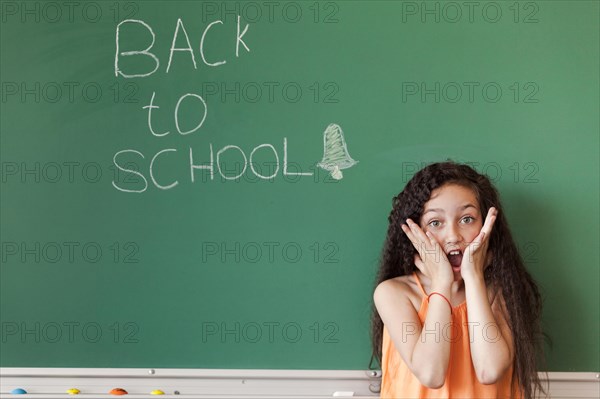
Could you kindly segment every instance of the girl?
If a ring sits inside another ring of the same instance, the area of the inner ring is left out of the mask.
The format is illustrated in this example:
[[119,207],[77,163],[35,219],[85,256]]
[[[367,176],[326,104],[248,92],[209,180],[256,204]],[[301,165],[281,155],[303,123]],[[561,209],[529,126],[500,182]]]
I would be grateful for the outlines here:
[[503,213],[498,193],[487,178],[468,166],[449,161],[430,165],[415,174],[400,194],[394,198],[374,296],[375,307],[372,322],[373,355],[379,360],[383,372],[381,398],[532,398],[538,389],[543,392],[537,372],[536,362],[539,346],[541,301],[537,286],[525,269]]

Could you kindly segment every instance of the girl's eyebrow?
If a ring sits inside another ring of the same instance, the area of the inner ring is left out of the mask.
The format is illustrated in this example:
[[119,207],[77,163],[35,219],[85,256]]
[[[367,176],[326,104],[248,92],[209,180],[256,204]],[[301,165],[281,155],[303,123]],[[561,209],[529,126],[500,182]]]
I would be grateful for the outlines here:
[[[427,209],[423,214],[424,215],[428,213],[428,212],[432,212],[445,213],[443,209],[439,208],[429,208],[431,209]],[[470,207],[476,209],[477,209],[473,204],[467,203],[469,204],[466,204],[457,208],[459,211],[463,211],[468,208]]]
[[431,208],[427,210],[423,213],[423,216],[428,213],[431,212],[445,213],[444,212],[442,209],[438,208]]

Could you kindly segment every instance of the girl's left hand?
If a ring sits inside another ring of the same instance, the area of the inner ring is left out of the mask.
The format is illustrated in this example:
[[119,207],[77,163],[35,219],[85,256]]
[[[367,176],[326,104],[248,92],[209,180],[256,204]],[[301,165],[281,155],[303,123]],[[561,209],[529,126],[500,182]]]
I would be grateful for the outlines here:
[[483,273],[490,261],[491,256],[487,251],[489,243],[489,238],[498,212],[495,207],[490,207],[484,224],[479,234],[465,249],[461,264],[461,275],[464,280],[475,278],[483,278]]

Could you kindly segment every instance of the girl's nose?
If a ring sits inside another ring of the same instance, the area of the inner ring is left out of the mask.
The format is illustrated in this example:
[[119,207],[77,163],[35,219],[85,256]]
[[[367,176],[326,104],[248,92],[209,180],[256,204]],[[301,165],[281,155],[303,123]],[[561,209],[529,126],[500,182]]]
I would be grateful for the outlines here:
[[451,225],[448,225],[445,237],[446,245],[454,245],[458,243],[462,240],[458,226],[454,224],[449,224]]

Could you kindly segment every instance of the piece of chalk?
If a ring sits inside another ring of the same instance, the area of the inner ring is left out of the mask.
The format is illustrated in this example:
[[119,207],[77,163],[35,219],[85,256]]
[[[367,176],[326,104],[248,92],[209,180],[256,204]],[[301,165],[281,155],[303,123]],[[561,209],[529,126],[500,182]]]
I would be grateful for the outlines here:
[[154,395],[164,395],[164,392],[160,390],[156,389],[158,390],[154,390],[149,394]]
[[80,393],[80,390],[79,390],[75,388],[70,388],[72,389],[68,389],[66,392],[71,395],[75,395]]
[[21,388],[16,388],[11,391],[11,394],[27,394],[26,390],[25,390]]
[[129,393],[125,390],[121,388],[113,388],[109,393],[109,394],[114,395],[125,395]]
[[333,397],[352,397],[354,396],[354,392],[352,391],[337,391],[333,393]]

